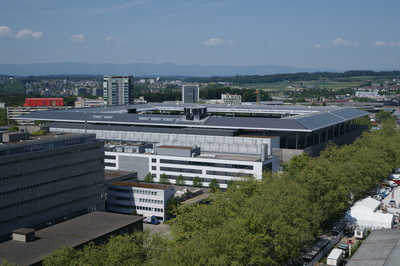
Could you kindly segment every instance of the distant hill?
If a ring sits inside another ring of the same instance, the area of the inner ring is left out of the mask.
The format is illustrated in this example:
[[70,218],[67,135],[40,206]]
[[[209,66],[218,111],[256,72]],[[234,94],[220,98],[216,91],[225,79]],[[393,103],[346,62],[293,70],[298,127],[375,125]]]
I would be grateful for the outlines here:
[[179,65],[168,63],[160,64],[144,63],[122,64],[98,63],[35,63],[33,64],[0,64],[0,75],[28,76],[31,75],[37,76],[54,75],[130,75],[143,77],[148,76],[177,76],[200,77],[223,76],[250,75],[268,75],[284,73],[311,72],[323,71],[336,72],[336,70],[327,68],[299,69],[294,67],[273,65],[245,66],[238,66],[216,65],[209,66],[195,65]]

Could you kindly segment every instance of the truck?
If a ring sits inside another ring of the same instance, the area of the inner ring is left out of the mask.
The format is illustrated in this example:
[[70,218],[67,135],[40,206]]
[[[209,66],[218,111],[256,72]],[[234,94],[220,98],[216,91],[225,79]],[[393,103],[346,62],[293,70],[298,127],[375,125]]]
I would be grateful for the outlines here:
[[364,237],[366,232],[366,228],[356,228],[355,233],[355,238],[358,240],[362,240]]
[[154,224],[156,225],[160,224],[160,221],[158,220],[157,219],[154,215],[150,216],[152,215],[144,215],[145,219],[144,218],[143,222],[149,224]]
[[342,249],[336,249],[338,248],[334,249],[333,249],[331,253],[329,255],[327,259],[327,265],[337,266],[341,265],[341,263],[343,259],[343,253],[344,253]]

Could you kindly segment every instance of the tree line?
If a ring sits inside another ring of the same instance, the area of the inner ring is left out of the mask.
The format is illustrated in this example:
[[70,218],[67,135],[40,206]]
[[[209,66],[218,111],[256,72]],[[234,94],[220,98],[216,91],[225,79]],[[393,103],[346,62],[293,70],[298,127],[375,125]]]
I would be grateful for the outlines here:
[[396,129],[394,119],[390,116],[383,124],[383,129],[363,133],[362,137],[352,144],[339,147],[333,144],[328,145],[319,157],[312,158],[304,154],[293,157],[285,166],[282,174],[264,172],[262,179],[247,177],[236,178],[225,193],[218,190],[210,196],[205,204],[193,205],[186,207],[178,206],[172,211],[176,216],[170,224],[170,235],[142,232],[112,238],[108,244],[101,246],[90,245],[79,251],[69,248],[58,250],[45,257],[43,265],[143,265],[147,264],[158,265],[285,265],[300,258],[299,251],[311,245],[321,231],[332,226],[349,209],[349,204],[367,195],[367,191],[380,183],[392,170],[400,166],[400,132]]
[[307,81],[325,79],[329,79],[339,81],[348,81],[349,78],[367,76],[377,77],[382,77],[390,79],[400,77],[400,71],[382,71],[358,70],[353,70],[349,71],[346,71],[342,73],[334,72],[315,72],[311,73],[307,72],[303,72],[290,74],[257,75],[238,75],[234,77],[218,77],[218,76],[207,78],[199,78],[197,77],[187,78],[183,81],[190,82],[208,83],[213,82],[228,82],[237,85],[260,83],[271,83],[287,81],[291,82],[298,81]]

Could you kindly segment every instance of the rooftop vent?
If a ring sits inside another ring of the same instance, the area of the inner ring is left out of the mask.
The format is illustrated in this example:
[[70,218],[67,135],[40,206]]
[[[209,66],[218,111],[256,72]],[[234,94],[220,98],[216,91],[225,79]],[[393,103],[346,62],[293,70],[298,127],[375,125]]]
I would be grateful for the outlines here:
[[13,231],[12,232],[12,236],[13,240],[20,242],[30,242],[34,240],[35,238],[35,230],[26,228],[20,228]]

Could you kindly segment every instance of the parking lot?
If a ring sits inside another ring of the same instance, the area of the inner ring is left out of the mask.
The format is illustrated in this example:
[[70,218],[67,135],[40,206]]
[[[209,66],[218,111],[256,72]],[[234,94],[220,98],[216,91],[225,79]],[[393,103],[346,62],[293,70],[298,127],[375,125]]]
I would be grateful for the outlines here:
[[399,187],[393,187],[392,189],[392,193],[391,193],[382,200],[382,203],[386,206],[390,205],[389,204],[389,202],[392,198],[396,201],[396,205],[397,209],[399,207],[400,199],[400,191]]

